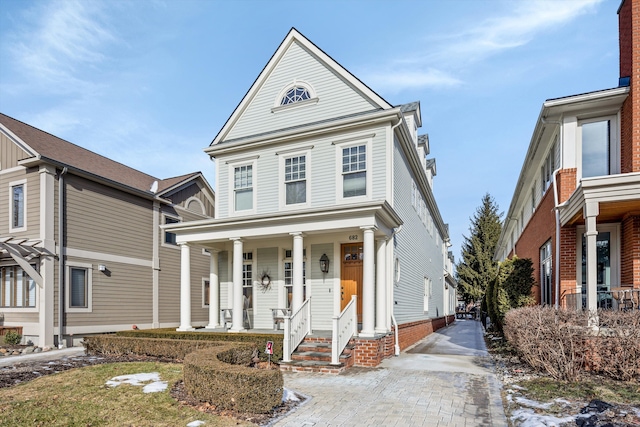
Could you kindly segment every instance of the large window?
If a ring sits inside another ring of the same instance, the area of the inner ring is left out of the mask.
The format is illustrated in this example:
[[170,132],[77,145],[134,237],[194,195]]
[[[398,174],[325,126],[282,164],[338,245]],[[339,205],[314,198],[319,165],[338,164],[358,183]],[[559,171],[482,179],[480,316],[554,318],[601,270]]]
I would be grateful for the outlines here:
[[284,161],[285,201],[287,205],[306,203],[306,155],[301,155],[295,157],[285,158]]
[[366,170],[367,166],[366,145],[360,145],[342,148],[342,164],[343,186],[343,198],[366,195]]
[[548,240],[540,249],[540,276],[541,284],[540,282],[541,296],[541,304],[552,304],[552,249],[551,240]]
[[253,165],[242,165],[234,168],[234,211],[253,210]]
[[253,308],[253,301],[252,297],[253,291],[253,256],[252,252],[243,253],[243,274],[242,279],[244,302],[244,308],[249,309]]
[[581,178],[604,176],[619,172],[619,146],[617,142],[617,135],[616,126],[617,120],[614,115],[603,119],[585,121],[580,124],[580,158]]
[[24,231],[26,228],[26,182],[23,180],[10,183],[9,187],[10,189],[10,214],[9,212],[10,220],[10,231]]
[[0,267],[0,307],[35,307],[36,303],[36,283],[21,267],[17,266]]

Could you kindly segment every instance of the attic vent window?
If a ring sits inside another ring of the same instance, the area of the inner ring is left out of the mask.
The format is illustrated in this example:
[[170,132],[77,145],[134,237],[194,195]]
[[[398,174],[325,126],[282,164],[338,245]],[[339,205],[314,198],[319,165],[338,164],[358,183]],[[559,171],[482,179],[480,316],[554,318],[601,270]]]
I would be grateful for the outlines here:
[[286,95],[282,99],[280,105],[286,105],[295,103],[301,101],[307,100],[311,98],[309,92],[306,88],[297,86],[287,91]]

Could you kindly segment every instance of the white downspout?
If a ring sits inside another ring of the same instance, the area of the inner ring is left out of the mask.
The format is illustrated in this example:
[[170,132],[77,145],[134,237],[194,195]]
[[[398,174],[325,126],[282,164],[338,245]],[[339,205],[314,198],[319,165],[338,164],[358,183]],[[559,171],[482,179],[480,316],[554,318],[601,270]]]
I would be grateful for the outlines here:
[[560,208],[564,207],[565,203],[560,204],[559,200],[557,184],[557,173],[563,168],[563,130],[562,115],[559,121],[555,122],[546,122],[542,117],[542,123],[555,123],[559,125],[559,142],[560,158],[558,166],[553,172],[552,176],[553,178],[554,203],[555,219],[555,231],[556,235],[555,244],[555,263],[554,270],[555,294],[554,303],[556,310],[559,308],[560,276],[560,218],[559,214]]

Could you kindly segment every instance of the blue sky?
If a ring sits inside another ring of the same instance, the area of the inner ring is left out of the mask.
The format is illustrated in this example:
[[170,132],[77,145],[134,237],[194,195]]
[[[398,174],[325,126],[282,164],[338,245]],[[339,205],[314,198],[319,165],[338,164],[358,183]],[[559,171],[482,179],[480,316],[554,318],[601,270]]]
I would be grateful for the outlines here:
[[437,171],[433,189],[445,222],[449,223],[454,255],[459,259],[463,235],[467,235],[470,219],[485,193],[490,193],[506,213],[543,100],[618,86],[617,12],[621,0],[539,0],[313,1],[110,0],[60,1],[0,0],[0,111],[53,134],[162,179],[200,169],[214,186],[214,165],[202,151],[216,135],[292,26],[293,26],[393,105],[420,100],[424,124],[419,134],[428,133]]

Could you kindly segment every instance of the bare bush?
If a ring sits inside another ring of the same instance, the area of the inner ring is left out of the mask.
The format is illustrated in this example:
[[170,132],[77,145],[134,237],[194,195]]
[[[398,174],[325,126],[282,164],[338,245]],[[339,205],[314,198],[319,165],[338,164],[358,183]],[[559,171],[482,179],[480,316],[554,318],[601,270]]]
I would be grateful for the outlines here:
[[623,312],[599,310],[600,327],[595,330],[587,327],[588,312],[562,309],[558,310],[548,306],[522,307],[509,311],[505,317],[504,331],[505,337],[523,360],[535,369],[545,372],[556,380],[575,381],[587,373],[600,373],[615,379],[625,381],[640,380],[640,311]]

